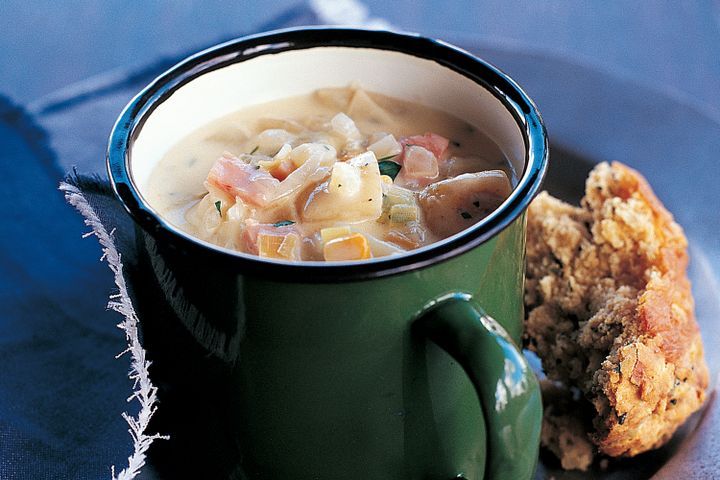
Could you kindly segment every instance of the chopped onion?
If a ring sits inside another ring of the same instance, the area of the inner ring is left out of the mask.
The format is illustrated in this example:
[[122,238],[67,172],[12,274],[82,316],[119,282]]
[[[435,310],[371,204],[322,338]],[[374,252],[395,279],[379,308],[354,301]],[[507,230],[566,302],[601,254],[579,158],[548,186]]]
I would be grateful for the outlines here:
[[298,168],[312,157],[317,157],[322,166],[330,166],[337,160],[337,151],[333,146],[320,143],[304,143],[292,149],[289,155],[290,159]]
[[354,121],[347,115],[341,112],[334,116],[331,121],[332,130],[348,140],[360,140],[361,135]]
[[368,146],[368,151],[373,151],[378,159],[386,159],[397,155],[402,152],[402,145],[397,141],[393,135],[389,134]]
[[257,145],[260,153],[268,155],[274,155],[281,149],[284,144],[292,143],[296,136],[289,132],[283,129],[268,129],[261,132],[257,137]]
[[302,151],[303,156],[307,155],[302,164],[285,178],[275,189],[273,197],[270,201],[275,202],[292,194],[311,183],[318,182],[324,178],[329,174],[330,170],[329,166],[322,165],[329,163],[329,156],[334,161],[334,148],[325,145],[317,144],[304,144],[292,150],[289,158],[294,161],[298,158],[293,156],[300,147],[308,146]]
[[291,145],[287,143],[285,143],[273,158],[273,160],[277,160],[281,161],[287,158],[288,158],[289,155],[292,149]]
[[303,125],[296,121],[291,119],[269,117],[259,118],[257,125],[258,129],[264,130],[271,129],[282,129],[294,133],[298,133],[304,130]]

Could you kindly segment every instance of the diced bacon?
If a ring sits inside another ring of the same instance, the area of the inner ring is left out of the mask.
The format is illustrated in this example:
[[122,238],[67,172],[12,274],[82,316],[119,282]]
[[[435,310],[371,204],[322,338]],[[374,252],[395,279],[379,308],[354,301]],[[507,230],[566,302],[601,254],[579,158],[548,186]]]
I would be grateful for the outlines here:
[[445,160],[443,157],[449,145],[448,139],[432,132],[428,132],[423,135],[417,135],[401,138],[400,143],[403,147],[402,153],[396,159],[402,166],[400,173],[395,179],[395,183],[402,186],[424,187],[438,177],[441,163]]
[[404,148],[403,157],[409,145],[414,145],[422,147],[432,152],[438,161],[442,160],[445,153],[449,145],[449,140],[443,136],[430,132],[428,132],[423,135],[416,135],[399,139]]
[[437,158],[430,150],[420,146],[411,145],[406,147],[403,162],[403,166],[402,171],[405,176],[413,178],[420,178],[435,179],[439,174],[439,170]]
[[235,157],[226,155],[217,160],[208,174],[207,182],[234,197],[240,197],[244,202],[257,206],[264,206],[269,202],[275,189],[280,182],[266,171],[255,166],[246,163]]
[[394,183],[400,186],[408,188],[421,188],[427,186],[438,178],[439,172],[439,165],[436,157],[431,151],[423,147],[415,145],[406,145],[403,152],[402,167]]
[[257,255],[258,251],[257,240],[260,229],[261,224],[254,220],[248,219],[242,234],[242,241],[244,248],[245,252]]

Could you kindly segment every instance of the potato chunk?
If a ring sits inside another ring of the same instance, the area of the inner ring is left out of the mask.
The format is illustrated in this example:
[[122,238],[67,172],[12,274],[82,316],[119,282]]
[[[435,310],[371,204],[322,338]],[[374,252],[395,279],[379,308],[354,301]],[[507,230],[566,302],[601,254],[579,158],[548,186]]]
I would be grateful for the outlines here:
[[381,215],[382,209],[382,191],[380,174],[377,161],[373,152],[366,152],[345,162],[338,162],[334,164],[330,178],[317,186],[310,194],[302,210],[302,216],[304,221],[325,221],[330,220],[337,221],[358,222],[377,219]]
[[512,190],[510,183],[505,173],[499,169],[480,172],[463,174],[456,177],[434,183],[425,188],[418,197],[428,228],[437,235],[444,237],[457,233],[474,224],[494,210],[505,200]]

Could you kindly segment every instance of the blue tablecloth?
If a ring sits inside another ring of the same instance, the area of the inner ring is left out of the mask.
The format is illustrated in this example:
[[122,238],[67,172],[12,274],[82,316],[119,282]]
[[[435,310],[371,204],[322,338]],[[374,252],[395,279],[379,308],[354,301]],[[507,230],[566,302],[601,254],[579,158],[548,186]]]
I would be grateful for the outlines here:
[[[80,240],[81,233],[88,230],[57,189],[58,181],[75,165],[81,173],[103,173],[107,135],[119,111],[136,92],[160,72],[190,52],[233,36],[284,26],[319,23],[318,13],[307,5],[281,1],[271,10],[276,16],[268,21],[238,17],[236,28],[227,20],[217,34],[182,38],[182,31],[170,37],[178,42],[167,53],[145,65],[104,74],[40,99],[25,98],[21,79],[0,88],[28,102],[23,107],[0,95],[0,168],[4,182],[0,197],[6,217],[0,235],[0,479],[62,479],[109,478],[111,464],[123,469],[131,449],[131,439],[120,413],[138,408],[126,400],[132,388],[126,359],[113,357],[126,348],[124,336],[115,326],[121,318],[105,309],[109,292],[115,287],[106,265],[100,262],[101,251],[95,239]],[[593,122],[581,121],[588,113],[576,110],[593,102],[541,102],[558,96],[553,92],[568,74],[580,79],[591,70],[570,65],[558,73],[557,62],[544,63],[532,56],[556,42],[569,51],[574,42],[588,61],[594,35],[629,34],[627,59],[609,44],[597,50],[598,62],[615,61],[627,70],[616,72],[621,77],[648,81],[654,73],[663,78],[672,96],[686,102],[687,108],[673,111],[696,131],[704,131],[695,110],[706,112],[708,118],[720,118],[720,100],[707,88],[720,86],[720,56],[700,57],[719,50],[718,36],[718,5],[709,6],[707,19],[687,21],[703,8],[669,5],[647,8],[663,18],[669,32],[657,32],[659,45],[668,45],[672,34],[680,35],[668,55],[675,59],[658,72],[642,61],[643,45],[653,44],[645,35],[655,30],[635,28],[619,6],[607,6],[606,25],[588,22],[588,31],[582,30],[587,15],[573,6],[532,6],[494,2],[485,11],[473,1],[449,4],[433,18],[404,1],[392,5],[374,0],[368,3],[401,26],[462,43],[471,37],[448,31],[442,20],[454,16],[467,33],[476,24],[486,25],[488,29],[473,33],[489,41],[481,53],[489,59],[502,58],[509,73],[521,80],[529,78],[530,94],[539,101],[553,137],[572,142],[556,155],[557,165],[588,167],[566,156],[570,151],[584,155],[603,150],[593,158],[642,158],[648,151],[625,151],[628,141],[606,142],[586,135]],[[720,137],[698,137],[704,143],[690,146],[682,133],[672,129],[662,133],[663,142],[647,146],[662,169],[663,157],[686,160],[683,151],[708,157],[708,150],[717,150]],[[643,115],[654,90],[633,104],[633,93],[625,95],[626,105],[598,103],[593,114],[608,117],[624,112],[618,124],[627,125]],[[695,239],[712,243],[718,222],[703,222],[706,209],[680,212],[680,220],[690,226]],[[507,55],[514,43],[491,21],[494,16],[511,31],[533,32],[540,40],[537,50],[524,48],[525,55]],[[671,187],[672,178],[646,169],[672,206],[682,203],[684,192]],[[3,70],[30,75],[17,66],[30,47],[21,45],[5,50],[11,62],[3,61]],[[567,38],[545,32],[536,19],[541,15],[549,25],[567,24]],[[692,194],[706,199],[707,206],[717,201],[717,191],[707,189]],[[22,39],[26,27],[8,22],[6,29]],[[698,286],[705,306],[714,290]],[[600,100],[613,97],[613,91],[591,91]],[[589,94],[585,89],[567,91],[569,99]],[[718,178],[717,171],[707,171],[701,185]],[[703,30],[681,31],[686,23],[703,25]],[[42,82],[32,79],[27,91],[40,91]],[[58,75],[68,74],[55,58],[46,61],[58,68]],[[717,244],[708,263],[718,268]],[[152,464],[143,473],[143,478],[155,478]],[[163,15],[146,6],[133,8],[139,15],[145,7],[158,17]],[[70,15],[73,21],[82,21],[82,11]],[[113,55],[105,34],[104,52]],[[678,94],[685,74],[688,89]],[[111,7],[121,12],[126,5],[114,2]],[[628,129],[618,133],[630,138],[635,132]],[[568,116],[577,116],[577,122],[560,121]],[[260,3],[249,9],[257,14],[262,8]],[[549,78],[545,83],[531,81],[542,76]],[[635,61],[639,70],[628,73]],[[52,76],[52,68],[39,73]],[[491,17],[472,20],[482,13]],[[118,234],[131,231],[127,224]],[[589,85],[581,79],[572,85]],[[656,122],[660,130],[669,124]],[[647,52],[656,59],[660,52]]]
[[[31,112],[0,95],[0,172],[3,183],[0,200],[5,212],[0,241],[0,479],[82,479],[109,478],[112,464],[119,470],[125,467],[133,445],[121,412],[136,413],[137,405],[126,401],[133,388],[128,377],[128,358],[114,359],[126,346],[124,335],[115,327],[122,317],[105,308],[115,284],[106,264],[100,262],[101,250],[95,238],[79,239],[89,229],[78,214],[65,201],[57,185],[73,165],[82,173],[103,173],[107,136],[116,116],[131,97],[158,74],[191,52],[184,50],[146,66],[100,78],[64,96],[57,96]],[[316,12],[304,5],[286,11],[268,23],[259,26],[259,30],[319,22]],[[115,237],[125,246],[124,232],[133,232],[128,217],[116,215],[120,227]],[[142,478],[154,478],[152,466],[144,469]],[[232,37],[249,33],[239,29]]]

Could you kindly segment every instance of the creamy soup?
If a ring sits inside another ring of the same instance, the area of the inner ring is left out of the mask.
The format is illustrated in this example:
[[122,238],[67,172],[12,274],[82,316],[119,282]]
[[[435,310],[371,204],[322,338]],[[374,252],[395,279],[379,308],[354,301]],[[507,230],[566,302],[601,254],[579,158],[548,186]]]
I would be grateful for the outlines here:
[[153,170],[146,189],[149,203],[169,221],[194,236],[226,248],[275,259],[345,261],[399,254],[432,243],[470,227],[498,207],[510,192],[515,178],[511,166],[498,147],[476,127],[445,112],[353,87],[322,89],[309,94],[249,107],[209,123],[173,146]]

